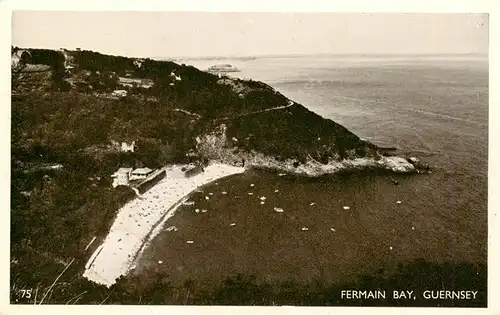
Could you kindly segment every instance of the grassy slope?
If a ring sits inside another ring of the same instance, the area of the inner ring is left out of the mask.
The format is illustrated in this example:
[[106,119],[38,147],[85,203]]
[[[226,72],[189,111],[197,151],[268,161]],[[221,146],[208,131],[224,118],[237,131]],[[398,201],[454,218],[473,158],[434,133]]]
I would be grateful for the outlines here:
[[[250,134],[254,135],[249,143],[241,145],[273,156],[278,152],[284,158],[304,160],[308,153],[326,155],[331,157],[344,156],[347,149],[358,149],[358,155],[364,155],[366,148],[373,148],[343,127],[329,120],[324,119],[300,105],[296,105],[286,110],[272,111],[259,114],[247,115],[252,112],[287,105],[288,99],[263,83],[237,80],[247,90],[243,98],[228,86],[217,82],[219,78],[189,66],[180,66],[172,62],[145,60],[139,68],[133,65],[134,59],[109,56],[88,52],[72,52],[79,73],[66,75],[54,70],[52,76],[53,86],[60,90],[67,90],[66,82],[82,76],[80,72],[87,71],[91,73],[68,92],[56,93],[52,90],[41,97],[37,93],[30,98],[21,100],[13,108],[16,121],[31,123],[20,127],[23,131],[50,124],[49,129],[42,135],[53,140],[47,147],[62,146],[61,140],[65,142],[76,142],[80,148],[106,142],[111,138],[126,139],[149,138],[167,142],[178,136],[174,145],[181,147],[177,151],[193,148],[193,138],[198,134],[210,132],[216,124],[224,122],[229,124],[230,137],[245,138]],[[115,79],[109,77],[124,75],[128,72],[132,77],[152,79],[155,83],[152,89],[131,89],[130,97],[119,100],[110,100],[89,94],[93,92],[108,93],[118,87]],[[37,50],[32,53],[34,62],[53,64],[55,69],[60,69],[60,58],[53,57],[53,51],[43,51],[48,55],[45,59],[41,57],[42,53]],[[191,126],[182,120],[190,117],[177,117],[171,112],[175,109],[182,109],[202,116]],[[172,72],[181,77],[181,81],[177,81],[171,76]],[[28,88],[44,83],[35,80]],[[38,111],[44,111],[43,123]],[[147,96],[155,101],[144,101]],[[32,115],[22,115],[31,110]],[[68,122],[64,122],[65,117],[71,118]],[[324,140],[317,141],[318,136]]]

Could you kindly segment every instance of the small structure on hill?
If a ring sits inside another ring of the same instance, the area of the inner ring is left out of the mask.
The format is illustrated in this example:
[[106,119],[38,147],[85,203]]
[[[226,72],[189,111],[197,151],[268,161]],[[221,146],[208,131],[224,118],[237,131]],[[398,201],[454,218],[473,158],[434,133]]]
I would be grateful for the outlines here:
[[135,146],[135,141],[132,141],[131,144],[129,144],[126,142],[122,142],[121,147],[121,152],[134,152]]
[[143,167],[145,168],[138,168],[132,171],[130,176],[130,180],[138,180],[147,178],[153,171],[153,170],[147,167]]
[[122,167],[118,169],[115,173],[110,176],[114,179],[112,184],[115,189],[118,186],[130,186],[132,181],[142,181],[148,179],[148,177],[154,175],[153,173],[158,173],[147,167],[134,169]]
[[126,97],[128,93],[126,90],[116,90],[112,92],[112,96],[119,97]]
[[144,59],[137,59],[133,61],[133,65],[137,68],[141,68],[143,63],[144,63]]
[[180,76],[176,75],[176,73],[172,71],[170,75],[172,77],[177,81],[181,81],[182,80]]
[[112,186],[115,188],[118,186],[128,186],[129,184],[129,180],[132,172],[132,168],[119,168],[115,173],[110,176],[114,178]]

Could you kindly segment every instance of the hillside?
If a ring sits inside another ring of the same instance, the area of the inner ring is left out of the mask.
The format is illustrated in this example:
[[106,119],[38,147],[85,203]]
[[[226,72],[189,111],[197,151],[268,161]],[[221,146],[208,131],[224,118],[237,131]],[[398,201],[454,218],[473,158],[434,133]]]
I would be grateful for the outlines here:
[[[17,53],[24,56],[12,75],[13,87],[12,110],[13,123],[12,138],[13,155],[23,162],[32,151],[42,150],[46,159],[60,162],[69,155],[99,160],[97,166],[103,166],[102,161],[116,156],[110,148],[113,142],[136,141],[139,150],[135,158],[147,164],[162,165],[175,162],[183,162],[188,151],[215,158],[214,153],[199,149],[201,138],[223,128],[227,141],[220,145],[234,153],[233,161],[243,157],[250,159],[259,154],[281,161],[288,161],[296,166],[312,161],[324,164],[358,158],[380,158],[383,152],[373,145],[362,140],[335,122],[325,119],[290,100],[264,83],[227,78],[220,78],[191,67],[170,62],[109,56],[87,51],[56,51],[32,49]],[[412,165],[403,165],[407,172]]]
[[[196,160],[221,162],[275,170],[302,175],[314,176],[368,167],[400,172],[417,172],[416,167],[405,159],[387,156],[387,151],[361,139],[339,124],[323,118],[289,99],[264,83],[216,76],[188,66],[166,61],[109,56],[89,51],[75,51],[13,48],[12,68],[11,209],[11,248],[12,284],[31,286],[53,279],[67,262],[87,255],[85,247],[94,236],[101,237],[106,234],[117,209],[135,195],[129,188],[112,189],[110,175],[119,167],[147,166],[153,168],[175,163],[186,163]],[[121,152],[120,142],[136,143],[135,152]],[[81,261],[74,268],[82,268]]]

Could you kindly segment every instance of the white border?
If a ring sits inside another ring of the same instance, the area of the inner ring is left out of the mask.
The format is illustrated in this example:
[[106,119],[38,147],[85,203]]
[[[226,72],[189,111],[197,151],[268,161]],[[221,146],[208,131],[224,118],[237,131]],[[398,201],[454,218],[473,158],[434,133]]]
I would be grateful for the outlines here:
[[215,0],[210,1],[196,0],[151,0],[147,1],[135,0],[90,0],[78,2],[73,1],[49,0],[42,1],[32,0],[13,0],[7,2],[9,7],[16,10],[53,10],[62,11],[66,10],[97,11],[159,11],[236,12],[356,12],[395,12],[402,13],[431,12],[439,12],[450,13],[454,12],[477,13],[490,12],[493,8],[494,0],[421,0],[417,1],[405,0],[380,0],[376,1],[362,0],[337,1],[325,0],[310,0],[306,2],[302,0],[241,0],[237,1]]
[[[419,314],[423,312],[445,314],[472,314],[476,313],[493,314],[500,314],[500,303],[498,299],[500,278],[498,271],[499,257],[499,232],[493,228],[499,226],[498,208],[500,192],[497,180],[500,176],[498,143],[499,129],[495,121],[500,116],[499,63],[498,64],[500,31],[498,11],[494,11],[494,0],[454,0],[450,1],[428,0],[405,1],[401,0],[347,0],[342,2],[331,0],[245,0],[238,1],[212,0],[167,0],[150,1],[112,0],[88,0],[77,2],[50,0],[26,0],[4,1],[0,0],[0,38],[3,42],[0,46],[0,92],[2,157],[1,164],[1,199],[3,203],[2,212],[0,246],[3,250],[0,262],[0,314],[89,314],[97,314],[162,313],[169,312],[191,314],[197,313],[216,314],[224,313],[253,314],[257,312],[300,314],[311,312],[318,314],[372,313],[381,314]],[[422,12],[446,12],[489,13],[490,31],[490,57],[489,162],[488,267],[489,276],[488,309],[399,308],[311,307],[239,307],[151,306],[29,306],[9,305],[9,245],[10,217],[9,213],[10,191],[10,51],[11,37],[11,10],[43,10],[124,11],[199,11],[222,12],[397,12],[413,13]]]

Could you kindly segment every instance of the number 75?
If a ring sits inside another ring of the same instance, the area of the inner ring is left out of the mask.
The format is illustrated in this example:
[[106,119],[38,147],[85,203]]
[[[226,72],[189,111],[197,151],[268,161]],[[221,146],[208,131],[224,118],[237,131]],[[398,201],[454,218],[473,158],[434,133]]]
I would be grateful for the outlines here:
[[29,298],[27,299],[31,298],[32,290],[32,289],[22,289],[20,290],[21,296],[21,298]]

